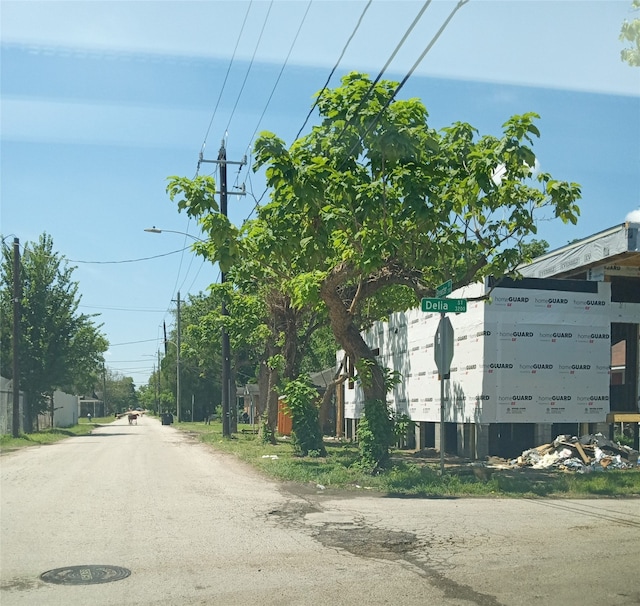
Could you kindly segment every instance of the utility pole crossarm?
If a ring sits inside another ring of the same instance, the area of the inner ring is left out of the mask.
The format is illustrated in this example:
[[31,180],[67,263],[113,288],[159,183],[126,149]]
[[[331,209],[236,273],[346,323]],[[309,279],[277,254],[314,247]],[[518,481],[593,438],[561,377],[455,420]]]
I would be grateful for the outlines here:
[[[200,152],[198,164],[205,163],[210,163],[220,165],[220,171],[224,166],[226,172],[226,166],[233,165],[243,166],[247,164],[246,154],[241,161],[230,161],[226,159],[226,150],[223,144],[220,150],[218,159],[214,160],[204,159],[202,152]],[[227,196],[229,195],[242,196],[246,195],[246,189],[243,183],[239,191],[228,191],[226,184],[221,191],[216,191],[215,194]]]

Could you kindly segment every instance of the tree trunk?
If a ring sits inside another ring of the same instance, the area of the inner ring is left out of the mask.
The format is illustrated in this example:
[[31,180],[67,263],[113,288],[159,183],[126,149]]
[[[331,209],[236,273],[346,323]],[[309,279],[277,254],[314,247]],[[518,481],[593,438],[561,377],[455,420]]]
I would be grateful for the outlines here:
[[364,415],[360,422],[357,437],[360,447],[362,461],[373,473],[389,464],[392,439],[392,427],[386,402],[386,390],[384,370],[378,363],[373,353],[354,324],[351,315],[336,290],[337,286],[329,278],[321,287],[321,297],[327,306],[332,329],[337,341],[344,349],[358,372],[364,397]]
[[54,426],[54,413],[55,409],[54,404],[54,395],[52,392],[49,399],[50,403],[50,427],[53,428]]
[[283,307],[280,311],[278,320],[284,334],[283,354],[285,362],[285,367],[283,373],[283,378],[291,380],[297,378],[299,373],[300,361],[298,339],[298,319],[296,310],[291,307],[288,297],[283,303]]
[[266,423],[263,423],[263,429],[268,431],[268,439],[272,444],[276,443],[275,435],[277,430],[278,410],[278,392],[277,388],[279,381],[279,372],[275,369],[269,369],[269,377],[267,395],[266,418]]
[[258,380],[258,392],[259,390],[258,401],[255,409],[255,413],[261,420],[266,413],[266,409],[268,396],[269,370],[265,361],[262,361],[260,365]]
[[230,433],[233,434],[237,433],[238,429],[238,417],[237,394],[237,388],[235,371],[232,368],[231,373],[231,377],[229,393],[230,409],[230,416],[229,420],[230,428]]
[[362,383],[362,387],[366,401],[372,401],[377,400],[386,401],[386,390],[383,370],[379,365],[373,353],[354,324],[351,316],[337,292],[328,285],[324,285],[321,289],[321,296],[328,309],[331,328],[336,339],[343,348],[357,370]]
[[334,381],[327,386],[322,398],[319,410],[319,421],[320,427],[323,433],[327,433],[325,430],[328,425],[333,397],[335,393],[336,382]]
[[[266,384],[266,391],[263,393],[264,380],[261,384],[260,400],[264,402],[264,410],[261,416],[260,431],[260,437],[266,442],[276,443],[275,435],[277,427],[278,409],[278,395],[277,388],[279,380],[279,374],[277,369],[270,368],[266,362],[263,367],[267,377]],[[267,360],[278,352],[278,348],[271,344],[267,345]]]

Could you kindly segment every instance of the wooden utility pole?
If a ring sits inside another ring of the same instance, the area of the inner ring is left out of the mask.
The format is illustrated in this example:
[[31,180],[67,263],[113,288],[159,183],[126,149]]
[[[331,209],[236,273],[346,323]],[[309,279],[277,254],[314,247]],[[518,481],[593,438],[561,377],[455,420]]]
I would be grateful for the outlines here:
[[[223,437],[231,437],[231,406],[230,402],[231,386],[231,365],[230,342],[225,320],[229,314],[226,303],[226,298],[223,293],[221,312],[223,323],[221,333],[221,354],[222,360],[221,379],[222,387],[221,391],[222,405],[222,431]],[[219,164],[220,184],[220,192],[220,213],[227,218],[227,202],[229,193],[236,195],[245,195],[244,189],[240,192],[228,192],[227,177],[227,164],[233,164],[242,165],[246,164],[246,157],[240,162],[232,162],[227,160],[225,144],[223,138],[217,160],[206,160],[200,155],[199,163],[207,162]],[[225,272],[221,270],[221,284],[225,284],[226,278]]]
[[20,386],[19,365],[20,349],[19,345],[20,333],[21,306],[20,304],[22,291],[20,277],[20,256],[19,239],[14,237],[13,248],[13,316],[12,347],[13,364],[12,368],[13,380],[13,404],[12,427],[12,436],[15,438],[19,437],[20,429]]
[[180,366],[181,331],[181,304],[180,293],[178,290],[177,297],[177,327],[176,346],[177,350],[176,357],[176,390],[177,412],[177,421],[181,422],[181,384],[180,377],[181,373]]
[[[221,372],[222,394],[222,431],[223,437],[228,437],[231,435],[230,384],[231,370],[230,361],[230,341],[228,332],[226,326],[226,317],[229,315],[226,303],[226,297],[223,292],[222,306],[221,311],[222,316],[221,347],[222,367]],[[228,194],[227,187],[227,166],[226,149],[223,141],[220,148],[218,158],[220,177],[220,209],[222,214],[226,217],[228,216],[227,205]],[[225,272],[221,270],[221,284],[224,284],[226,280]]]

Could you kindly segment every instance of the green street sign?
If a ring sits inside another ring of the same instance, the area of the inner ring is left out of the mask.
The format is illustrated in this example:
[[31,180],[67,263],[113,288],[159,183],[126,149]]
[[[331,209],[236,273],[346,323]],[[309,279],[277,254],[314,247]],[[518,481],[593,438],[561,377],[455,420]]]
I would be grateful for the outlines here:
[[467,311],[467,299],[450,299],[428,298],[422,298],[422,312],[453,313],[463,313]]
[[452,280],[450,279],[443,283],[436,288],[435,294],[437,298],[443,298],[452,293]]

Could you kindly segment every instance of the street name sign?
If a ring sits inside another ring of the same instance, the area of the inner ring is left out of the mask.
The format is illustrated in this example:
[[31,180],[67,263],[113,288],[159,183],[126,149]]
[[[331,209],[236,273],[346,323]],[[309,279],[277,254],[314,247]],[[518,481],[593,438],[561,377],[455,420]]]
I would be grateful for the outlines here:
[[421,302],[422,304],[422,311],[425,312],[452,313],[463,313],[467,311],[467,299],[451,299],[429,298],[423,298]]
[[450,278],[449,280],[441,284],[437,287],[435,292],[436,298],[443,298],[452,293],[452,281]]

